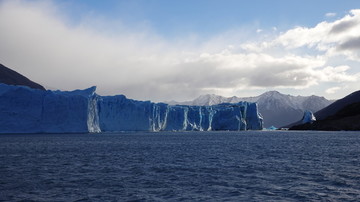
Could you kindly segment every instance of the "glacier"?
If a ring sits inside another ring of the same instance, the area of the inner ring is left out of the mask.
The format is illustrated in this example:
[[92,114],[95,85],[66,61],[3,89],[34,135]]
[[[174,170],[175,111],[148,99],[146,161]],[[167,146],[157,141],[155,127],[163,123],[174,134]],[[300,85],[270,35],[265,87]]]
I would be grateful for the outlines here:
[[65,91],[56,91],[32,89],[25,86],[15,86],[3,84],[0,84],[0,133],[61,133],[65,132],[70,133],[96,132],[96,126],[95,130],[89,129],[89,125],[92,125],[91,120],[88,121],[89,114],[93,114],[88,110],[89,106],[89,99],[94,98],[95,94],[95,86],[85,90]]
[[106,96],[100,96],[96,94],[96,87],[92,87],[84,90],[66,91],[53,91],[49,90],[45,91],[34,89],[23,86],[13,86],[0,83],[0,133],[89,133],[127,131],[209,131],[228,130],[232,131],[249,130],[261,130],[263,127],[263,119],[258,110],[257,104],[248,102],[228,103],[208,106],[171,105],[163,103],[156,103],[148,101],[139,101],[126,98],[124,95]]

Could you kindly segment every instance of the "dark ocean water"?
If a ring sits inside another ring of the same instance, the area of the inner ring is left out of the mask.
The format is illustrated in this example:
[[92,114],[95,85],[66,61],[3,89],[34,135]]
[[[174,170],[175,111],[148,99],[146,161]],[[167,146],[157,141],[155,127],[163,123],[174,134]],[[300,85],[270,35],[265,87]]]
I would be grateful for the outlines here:
[[360,199],[360,132],[269,132],[263,131],[249,132],[185,132],[94,134],[8,135],[0,135],[0,201],[201,201],[318,201],[356,201]]

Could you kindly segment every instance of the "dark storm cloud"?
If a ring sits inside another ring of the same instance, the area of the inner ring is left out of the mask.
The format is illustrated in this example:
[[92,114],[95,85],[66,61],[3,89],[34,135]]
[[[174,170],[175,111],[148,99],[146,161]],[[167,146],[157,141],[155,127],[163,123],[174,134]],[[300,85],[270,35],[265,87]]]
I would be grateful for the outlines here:
[[336,34],[344,32],[356,26],[359,23],[356,20],[352,19],[347,21],[342,21],[339,23],[334,25],[330,31],[331,34]]
[[360,50],[360,37],[354,37],[356,38],[351,38],[346,41],[338,46],[338,50]]

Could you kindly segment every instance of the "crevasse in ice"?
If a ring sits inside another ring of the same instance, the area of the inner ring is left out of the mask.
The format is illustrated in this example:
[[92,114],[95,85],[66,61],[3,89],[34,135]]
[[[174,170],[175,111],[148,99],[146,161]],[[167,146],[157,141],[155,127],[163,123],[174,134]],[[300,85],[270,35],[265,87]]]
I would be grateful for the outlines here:
[[234,131],[243,130],[261,130],[263,123],[262,117],[258,112],[256,103],[241,102],[234,104],[222,104],[210,106],[196,106],[178,105],[174,106],[162,103],[155,103],[148,101],[139,101],[126,98],[124,95],[108,96],[100,96],[95,93],[96,87],[92,87],[84,90],[66,91],[43,91],[21,86],[13,86],[0,84],[0,133],[74,133],[85,132],[146,131],[186,131],[193,130],[200,131],[223,130],[230,130]]

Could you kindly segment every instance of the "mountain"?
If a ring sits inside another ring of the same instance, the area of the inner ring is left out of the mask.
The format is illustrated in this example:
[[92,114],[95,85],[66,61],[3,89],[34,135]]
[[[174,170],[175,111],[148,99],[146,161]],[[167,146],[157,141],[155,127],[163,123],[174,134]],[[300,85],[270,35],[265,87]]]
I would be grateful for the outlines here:
[[315,113],[315,116],[317,120],[322,120],[337,113],[338,111],[348,105],[353,103],[360,102],[360,90],[355,92],[354,92],[335,102],[323,109]]
[[0,83],[2,83],[10,85],[16,85],[27,86],[31,88],[36,89],[45,90],[45,88],[39,84],[32,81],[26,77],[11,69],[1,64],[0,65]]
[[309,96],[295,96],[282,94],[277,91],[268,91],[258,96],[252,97],[243,97],[243,98],[234,96],[232,97],[224,97],[217,95],[212,94],[204,95],[200,96],[192,101],[182,102],[172,102],[168,104],[183,104],[201,106],[205,106],[214,105],[222,103],[237,103],[241,101],[252,102],[257,102],[259,111],[262,115],[264,119],[264,127],[271,127],[269,126],[281,127],[297,121],[301,119],[303,115],[304,111],[308,110],[313,112],[321,109],[327,106],[333,102],[322,97],[316,96],[315,95]]
[[290,128],[292,130],[360,130],[360,91],[356,91],[345,97],[335,102],[321,110],[315,113],[315,117],[318,120],[311,124],[304,124],[296,125]]

